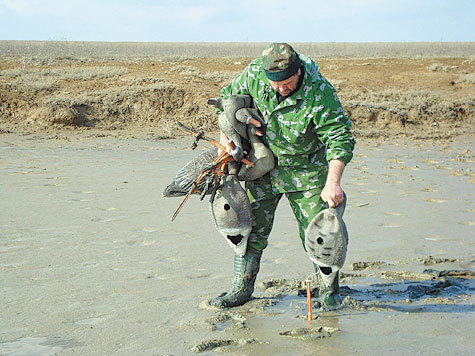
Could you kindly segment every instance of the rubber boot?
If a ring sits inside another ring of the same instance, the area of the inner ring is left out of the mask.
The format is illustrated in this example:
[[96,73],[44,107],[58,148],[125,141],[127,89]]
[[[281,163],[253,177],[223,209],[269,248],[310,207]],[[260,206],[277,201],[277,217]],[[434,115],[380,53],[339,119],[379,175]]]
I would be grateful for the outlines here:
[[259,271],[261,255],[262,255],[262,251],[258,251],[248,246],[245,256],[240,258],[236,253],[234,257],[234,278],[232,283],[232,287],[230,291],[212,299],[209,305],[222,308],[229,308],[238,306],[243,304],[250,300],[253,292],[256,278]]
[[334,310],[338,308],[341,302],[339,294],[339,270],[333,271],[331,267],[320,267],[314,264],[316,272],[319,272],[319,299],[322,311],[329,311]]

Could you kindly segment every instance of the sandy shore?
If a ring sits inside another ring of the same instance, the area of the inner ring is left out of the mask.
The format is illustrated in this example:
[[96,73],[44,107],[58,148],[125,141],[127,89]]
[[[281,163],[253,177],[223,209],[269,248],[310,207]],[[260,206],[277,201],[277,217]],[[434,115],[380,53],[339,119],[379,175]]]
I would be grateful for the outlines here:
[[[353,162],[346,169],[343,185],[349,198],[345,219],[351,236],[343,281],[344,308],[336,312],[321,314],[307,325],[305,297],[299,295],[300,284],[311,272],[311,264],[298,241],[296,224],[286,200],[281,201],[269,246],[264,255],[254,301],[228,312],[203,308],[203,301],[228,289],[232,275],[232,251],[212,225],[207,201],[192,197],[174,222],[169,219],[181,200],[177,198],[162,199],[161,192],[180,167],[198,153],[189,149],[191,138],[168,140],[73,136],[68,139],[56,139],[41,135],[1,134],[0,139],[0,303],[0,355],[191,355],[195,354],[270,355],[414,355],[468,355],[474,352],[474,212],[474,138],[460,138],[449,143],[436,141],[378,143],[359,141]],[[200,143],[199,150],[208,148],[207,143]]]

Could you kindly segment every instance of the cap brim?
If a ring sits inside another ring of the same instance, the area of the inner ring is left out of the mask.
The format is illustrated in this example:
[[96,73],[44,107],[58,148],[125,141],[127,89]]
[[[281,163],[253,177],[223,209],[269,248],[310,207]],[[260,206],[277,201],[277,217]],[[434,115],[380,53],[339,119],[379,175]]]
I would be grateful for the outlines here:
[[269,71],[265,70],[266,77],[270,80],[272,81],[276,81],[277,82],[285,80],[296,74],[298,70],[300,67],[301,63],[299,58],[297,58],[289,67],[284,70],[278,71]]

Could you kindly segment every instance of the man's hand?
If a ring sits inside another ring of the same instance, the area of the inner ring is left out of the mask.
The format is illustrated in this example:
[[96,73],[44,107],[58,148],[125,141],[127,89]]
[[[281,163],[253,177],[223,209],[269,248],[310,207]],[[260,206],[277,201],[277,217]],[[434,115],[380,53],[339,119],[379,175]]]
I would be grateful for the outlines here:
[[333,159],[335,160],[330,160],[329,166],[329,170],[327,178],[326,183],[321,193],[321,197],[324,201],[328,203],[329,207],[333,208],[336,207],[343,202],[344,198],[344,193],[340,185],[341,177],[343,173],[345,165],[343,162],[337,159]]
[[[221,130],[220,132],[220,136],[219,143],[226,148],[227,153],[229,153],[230,154],[236,147],[233,141],[228,138]],[[222,153],[222,149],[218,149],[218,155]]]
[[321,196],[324,201],[327,202],[330,208],[334,208],[336,207],[343,202],[344,196],[343,191],[340,185],[338,184],[328,184],[328,181],[321,193]]
[[[262,127],[261,122],[258,121],[258,120],[251,117],[249,117],[246,123],[255,127],[256,128]],[[263,136],[263,132],[259,130],[255,129],[254,130],[255,134],[259,136]]]
[[[229,153],[233,152],[233,151],[236,147],[236,146],[233,141],[228,138],[221,130],[220,132],[220,138],[219,140],[220,144],[227,148],[225,150]],[[256,119],[249,117],[247,120],[246,124],[253,126],[255,134],[259,136],[263,136],[263,132],[257,129],[258,128],[262,126],[261,122],[260,122]],[[218,154],[220,154],[222,150],[218,149]]]

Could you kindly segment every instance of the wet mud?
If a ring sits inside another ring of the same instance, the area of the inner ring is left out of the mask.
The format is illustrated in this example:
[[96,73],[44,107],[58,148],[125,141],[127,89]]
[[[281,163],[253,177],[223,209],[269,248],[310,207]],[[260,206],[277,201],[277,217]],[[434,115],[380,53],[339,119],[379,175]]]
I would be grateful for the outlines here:
[[232,347],[237,348],[241,347],[245,345],[258,343],[256,339],[248,339],[230,340],[226,340],[219,339],[215,340],[211,340],[205,341],[195,346],[190,350],[196,353],[200,353],[206,351],[213,351],[220,352],[228,350]]
[[210,307],[207,301],[231,287],[233,252],[216,230],[210,218],[208,203],[191,196],[174,223],[169,220],[181,199],[161,199],[161,193],[177,170],[197,154],[189,149],[193,140],[149,140],[77,135],[69,138],[3,134],[0,147],[0,273],[2,277],[0,325],[0,354],[121,355],[300,355],[472,355],[475,348],[473,224],[474,220],[473,140],[454,142],[358,142],[353,161],[345,170],[343,186],[348,197],[345,219],[349,232],[348,255],[341,274],[341,308],[330,313],[319,310],[317,282],[311,274],[312,320],[308,321],[304,280],[314,269],[301,246],[293,213],[284,198],[279,206],[268,248],[264,251],[253,300],[240,307],[224,310]]
[[312,341],[323,338],[332,336],[332,334],[340,330],[337,328],[332,328],[320,326],[321,327],[307,328],[298,328],[283,332],[279,333],[279,335],[292,337],[304,341]]
[[[197,352],[213,350],[219,353],[251,350],[249,344],[269,344],[271,339],[260,338],[242,339],[244,335],[258,335],[259,331],[254,326],[259,319],[265,318],[270,320],[274,318],[284,325],[290,325],[298,319],[302,325],[307,325],[279,331],[275,330],[276,335],[288,337],[309,343],[317,343],[327,338],[346,332],[344,328],[321,325],[325,319],[348,315],[356,312],[375,313],[393,313],[400,314],[434,312],[454,312],[469,313],[475,311],[475,274],[469,270],[440,270],[426,269],[420,273],[401,270],[392,271],[381,270],[382,266],[402,267],[400,265],[378,261],[354,262],[350,268],[360,271],[358,274],[348,273],[342,275],[340,288],[341,304],[337,311],[325,312],[320,309],[317,282],[315,273],[309,276],[312,288],[312,320],[307,320],[306,288],[305,281],[298,280],[276,279],[261,282],[258,286],[254,299],[241,306],[223,310],[209,306],[206,300],[199,304],[201,308],[208,310],[215,315],[205,320],[211,330],[223,335],[223,339],[215,339],[204,341],[194,346],[190,351]],[[453,258],[440,259],[439,263],[448,263],[463,262],[463,259]],[[434,261],[432,255],[419,259],[419,263],[423,266],[427,265],[426,261]],[[371,267],[379,267],[376,272]]]

